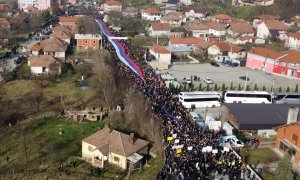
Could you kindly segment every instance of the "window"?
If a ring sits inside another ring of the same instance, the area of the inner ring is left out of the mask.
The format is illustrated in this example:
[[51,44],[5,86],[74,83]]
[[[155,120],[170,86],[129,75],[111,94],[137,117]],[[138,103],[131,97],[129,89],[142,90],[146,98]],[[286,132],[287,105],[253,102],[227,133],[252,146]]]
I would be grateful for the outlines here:
[[88,41],[85,42],[88,43]]
[[88,150],[91,151],[93,151],[93,147],[92,146],[88,146]]
[[298,136],[296,134],[292,134],[292,140],[296,146],[298,143]]
[[94,41],[94,44],[96,44],[96,41]]
[[114,161],[119,162],[120,161],[119,157],[115,156],[114,157]]

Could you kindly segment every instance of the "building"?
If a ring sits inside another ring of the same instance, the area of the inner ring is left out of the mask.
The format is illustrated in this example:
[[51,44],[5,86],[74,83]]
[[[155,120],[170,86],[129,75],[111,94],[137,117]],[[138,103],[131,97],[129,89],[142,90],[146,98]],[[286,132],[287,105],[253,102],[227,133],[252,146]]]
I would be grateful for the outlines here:
[[297,33],[289,33],[287,34],[287,38],[285,40],[285,47],[292,49],[299,49],[300,47],[300,32],[295,32]]
[[229,23],[229,27],[227,29],[227,34],[233,37],[240,36],[254,36],[254,31],[251,25],[245,22],[240,21],[236,22],[233,21]]
[[0,2],[0,11],[3,12],[8,11],[12,11],[14,6],[13,7],[13,3],[5,2]]
[[138,15],[139,14],[139,10],[133,7],[128,7],[122,11],[123,16],[128,17],[134,17]]
[[269,73],[273,73],[279,75],[292,78],[300,78],[300,62],[299,58],[300,56],[300,52],[298,51],[293,50],[283,53],[282,53],[264,48],[260,47],[258,47],[251,49],[247,54],[246,67],[253,69],[256,69],[264,71]]
[[265,44],[265,39],[260,38],[253,36],[237,36],[235,37],[228,37],[226,38],[226,42],[228,42],[236,45],[253,44]]
[[37,10],[47,10],[47,9],[52,7],[54,2],[53,0],[18,0],[18,6],[20,10],[21,8],[21,10],[29,6],[33,6],[37,8],[39,9]]
[[288,29],[289,29],[287,25],[283,22],[275,20],[271,20],[267,21],[264,21],[260,23],[257,27],[257,37],[265,39],[270,38],[274,38],[282,40],[285,40],[287,37]]
[[33,45],[30,49],[32,55],[50,55],[57,58],[63,58],[63,60],[66,56],[67,47],[67,43],[59,38],[53,37],[52,38],[44,40]]
[[73,110],[65,110],[65,115],[69,120],[78,122],[82,122],[87,120],[88,121],[95,121],[102,120],[104,114],[101,110],[101,108],[86,108],[83,110],[77,110],[79,111]]
[[118,1],[114,0],[107,0],[102,6],[103,11],[106,13],[113,11],[122,12],[122,3]]
[[290,121],[296,121],[292,118],[296,113],[296,117],[298,116],[298,112],[293,111],[292,105],[280,104],[236,104],[225,104],[230,113],[229,116],[230,116],[229,123],[236,129],[241,131],[256,132],[259,136],[274,135],[278,134],[274,129],[274,127],[285,125],[290,123]]
[[220,62],[228,60],[233,60],[244,61],[245,58],[247,53],[246,52],[243,48],[240,47],[229,43],[223,42],[217,42],[212,45],[208,47],[208,56],[215,60]]
[[212,18],[212,22],[213,21],[220,23],[223,23],[228,24],[231,20],[232,22],[232,18],[229,16],[225,14],[216,14],[218,15],[214,15]]
[[142,17],[142,19],[152,21],[159,21],[162,15],[160,11],[157,9],[153,8],[149,8],[147,9],[142,11],[141,15]]
[[274,16],[272,15],[259,15],[258,17],[254,18],[252,22],[252,26],[256,29],[257,29],[257,26],[264,21],[276,20]]
[[232,0],[232,5],[239,6],[247,6],[245,5],[254,6],[268,6],[274,4],[274,0]]
[[190,37],[186,37],[184,38],[170,38],[169,43],[168,50],[173,53],[191,52],[193,50],[193,46],[196,45],[197,45],[204,41],[202,38]]
[[162,46],[158,45],[153,45],[155,46],[151,46],[149,49],[150,54],[153,55],[158,62],[165,63],[169,65],[171,64],[171,52],[166,48]]
[[211,22],[206,22],[205,24],[209,29],[209,34],[217,37],[224,36],[225,36],[226,32],[226,27],[225,25],[221,23]]
[[171,28],[169,24],[168,23],[164,23],[152,22],[148,30],[148,34],[151,36],[164,36],[162,35],[168,36],[171,30]]
[[86,161],[94,166],[102,168],[108,164],[112,164],[124,170],[126,170],[130,165],[132,169],[133,168],[140,167],[143,156],[148,154],[149,148],[149,142],[135,137],[133,132],[129,135],[120,132],[115,130],[112,130],[107,126],[102,129],[82,140],[82,158]]
[[32,56],[28,58],[28,65],[30,68],[32,74],[40,75],[43,74],[54,74],[52,73],[58,74],[56,73],[60,74],[61,72],[61,66],[60,62],[57,59],[50,55],[39,55],[35,56]]
[[71,43],[71,39],[72,37],[71,33],[67,31],[62,31],[64,30],[60,31],[57,31],[57,30],[51,33],[53,34],[50,34],[50,38],[56,38],[60,39],[64,41],[69,45]]
[[208,16],[208,11],[205,9],[197,7],[189,7],[191,8],[187,8],[187,11],[186,9],[185,14],[186,18],[193,20],[197,18],[197,19],[201,19],[206,18],[207,14]]
[[0,28],[6,29],[10,29],[12,24],[11,25],[11,21],[10,23],[7,19],[3,18],[0,17]]
[[187,31],[191,31],[193,37],[206,37],[210,34],[209,31],[209,27],[204,24],[200,22],[195,22],[197,21],[189,23],[188,22],[185,26],[185,28]]
[[171,12],[167,14],[166,15],[166,16],[160,18],[160,22],[162,23],[166,23],[170,24],[171,27],[180,27],[182,23],[186,21],[186,19],[185,15],[180,12]]
[[79,17],[75,16],[60,16],[59,19],[59,24],[67,27],[70,28],[72,33],[77,33],[78,31],[78,25]]
[[289,113],[291,113],[292,118],[291,116],[290,122],[284,125],[276,127],[275,129],[277,132],[275,147],[279,151],[284,154],[288,153],[291,157],[292,163],[298,167],[299,167],[300,161],[300,143],[298,137],[300,137],[300,124],[298,120],[298,114],[299,108],[295,107],[290,109]]
[[100,44],[101,36],[100,34],[75,34],[76,45],[77,49],[85,50],[90,48],[95,50],[100,48]]
[[186,6],[188,6],[192,4],[192,0],[180,0],[180,2]]

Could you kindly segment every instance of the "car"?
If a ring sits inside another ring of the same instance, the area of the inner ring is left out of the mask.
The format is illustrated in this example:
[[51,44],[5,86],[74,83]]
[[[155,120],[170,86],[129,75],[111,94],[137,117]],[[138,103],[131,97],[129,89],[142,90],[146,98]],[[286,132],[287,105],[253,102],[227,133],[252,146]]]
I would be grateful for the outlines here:
[[227,60],[228,61],[223,61],[223,64],[228,67],[232,66],[232,62]]
[[214,83],[212,79],[208,77],[206,77],[204,78],[204,82],[206,82],[208,84],[213,84]]
[[250,81],[250,78],[246,76],[240,76],[239,79],[246,81]]
[[239,63],[235,63],[237,62],[233,63],[230,65],[233,67],[238,67],[239,65]]
[[210,64],[215,67],[219,67],[219,65],[216,61],[212,61]]

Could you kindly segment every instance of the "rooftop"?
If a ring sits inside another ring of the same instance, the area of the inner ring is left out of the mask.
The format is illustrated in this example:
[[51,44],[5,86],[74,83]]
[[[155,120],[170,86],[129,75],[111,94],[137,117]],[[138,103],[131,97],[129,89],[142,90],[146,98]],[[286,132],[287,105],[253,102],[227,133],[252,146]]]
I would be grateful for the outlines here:
[[256,47],[254,48],[253,48],[249,51],[247,52],[250,53],[255,54],[260,56],[267,57],[274,59],[279,58],[281,55],[282,57],[282,54],[276,51],[261,47]]
[[158,9],[154,8],[149,8],[145,10],[142,12],[149,14],[161,14],[161,13]]
[[155,46],[151,46],[150,49],[154,51],[155,53],[166,54],[170,54],[170,51],[165,48],[165,47],[158,45],[153,45]]
[[170,31],[171,29],[170,25],[167,23],[163,23],[153,22],[152,24],[151,22],[152,29],[155,31]]
[[199,44],[204,41],[202,38],[190,37],[187,37],[183,38],[171,38],[170,41],[171,44]]
[[74,40],[75,39],[96,39],[100,40],[101,39],[101,35],[99,34],[75,34]]
[[49,67],[51,64],[56,62],[57,61],[53,56],[49,55],[39,55],[37,56],[33,56],[29,57],[28,61],[30,61],[30,66],[33,67]]
[[223,14],[218,14],[212,17],[215,19],[222,20],[231,20],[232,19],[229,15]]

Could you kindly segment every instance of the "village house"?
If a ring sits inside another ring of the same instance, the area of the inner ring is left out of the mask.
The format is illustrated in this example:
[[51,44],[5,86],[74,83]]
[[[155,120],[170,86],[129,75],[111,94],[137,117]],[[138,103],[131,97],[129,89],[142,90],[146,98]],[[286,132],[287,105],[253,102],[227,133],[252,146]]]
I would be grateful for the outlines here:
[[18,0],[18,6],[20,10],[22,10],[29,6],[33,6],[38,8],[38,10],[46,10],[52,7],[54,3],[54,1],[52,0]]
[[171,64],[171,52],[166,48],[162,46],[158,45],[153,45],[155,46],[151,46],[149,49],[150,54],[154,56],[157,61],[162,63]]
[[198,19],[202,19],[206,18],[207,14],[208,16],[208,11],[205,9],[197,7],[189,7],[189,9],[188,7],[186,11],[185,9],[185,14],[186,18],[190,19],[191,20]]
[[210,34],[209,32],[209,28],[207,26],[200,22],[194,21],[196,22],[187,23],[185,26],[185,28],[186,30],[191,32],[193,37],[206,37]]
[[186,21],[185,15],[184,15],[180,12],[171,12],[167,14],[166,15],[166,16],[161,17],[160,22],[162,23],[166,23],[170,24],[171,27],[180,27],[182,23]]
[[111,11],[122,12],[122,3],[116,0],[107,0],[102,6],[103,11],[106,13],[111,12]]
[[300,137],[300,124],[297,118],[298,118],[299,107],[292,107],[294,108],[290,108],[289,114],[290,112],[292,114],[287,124],[273,128],[277,131],[276,141],[275,144],[275,148],[284,155],[284,154],[288,154],[291,156],[291,160],[294,166],[299,169],[300,161],[300,141],[298,137]]
[[200,43],[201,44],[195,45],[193,47],[193,51],[195,55],[204,57],[205,58],[209,57],[208,56],[208,48],[215,43],[213,42],[208,41],[204,41]]
[[217,42],[212,45],[208,47],[208,56],[212,59],[220,62],[228,60],[237,62],[240,61],[244,61],[244,60],[246,56],[246,51],[242,48],[238,46],[229,43],[223,42]]
[[134,17],[138,16],[139,12],[139,10],[133,7],[128,7],[122,11],[122,15],[125,17]]
[[13,9],[13,3],[5,2],[0,2],[0,10],[1,12],[8,11],[12,11]]
[[226,32],[226,26],[224,24],[212,22],[206,22],[205,24],[209,29],[209,34],[217,37],[224,36],[225,36]]
[[71,121],[82,122],[87,120],[88,121],[95,121],[102,120],[104,115],[104,112],[101,111],[101,108],[86,108],[83,110],[65,110],[65,116]]
[[44,46],[45,45],[43,41],[42,41],[40,42],[39,42],[31,46],[30,51],[31,54],[36,56],[37,55],[42,55],[43,54],[43,50]]
[[252,22],[252,26],[256,29],[257,29],[257,26],[261,23],[265,21],[267,21],[276,20],[274,16],[272,15],[259,15],[258,17],[254,18]]
[[142,11],[141,15],[142,17],[142,19],[152,21],[159,21],[162,15],[160,11],[157,9],[153,8],[149,8],[147,9]]
[[171,29],[170,25],[168,23],[164,23],[153,22],[150,26],[147,31],[150,36],[164,36],[162,35],[168,36],[169,32],[170,34]]
[[275,20],[270,20],[268,21],[264,21],[257,26],[257,37],[265,39],[270,38],[275,38],[281,40],[282,40],[286,39],[289,27],[283,22]]
[[64,41],[69,45],[70,45],[72,36],[70,32],[62,30],[62,31],[55,30],[57,31],[53,31],[51,35],[50,33],[50,38],[55,38],[55,37]]
[[47,39],[37,43],[33,45],[30,49],[32,55],[51,55],[57,58],[63,58],[63,60],[66,56],[67,47],[67,43],[64,41],[56,37],[52,37],[52,38]]
[[75,34],[76,46],[78,50],[86,50],[90,48],[95,50],[100,48],[100,42],[101,38],[102,38],[100,34]]
[[255,36],[237,36],[235,37],[228,37],[226,38],[226,42],[228,42],[236,45],[253,44],[265,44],[265,39],[259,38]]
[[247,54],[246,67],[253,69],[256,69],[261,70],[265,72],[272,73],[283,76],[287,77],[296,78],[300,78],[300,60],[299,62],[300,52],[298,51],[293,50],[283,53],[282,53],[264,48],[260,47],[258,47],[251,49]]
[[229,16],[225,14],[218,14],[213,16],[212,17],[212,21],[216,21],[215,22],[227,24],[231,21],[232,21],[232,18]]
[[62,25],[57,25],[59,26],[52,27],[52,32],[61,32],[62,31],[68,34],[72,35],[72,31],[71,33],[72,29],[66,26]]
[[7,19],[3,18],[0,17],[0,28],[6,29],[10,29],[11,28],[11,24]]
[[199,44],[203,41],[205,41],[201,38],[191,37],[186,37],[184,38],[171,38],[169,41],[169,43],[168,50],[173,53],[182,53],[191,52],[193,48],[193,46]]
[[285,40],[285,47],[292,49],[299,49],[300,47],[300,32],[295,32],[297,33],[289,33],[287,34],[287,38]]
[[66,17],[64,16],[60,16],[59,19],[59,24],[62,25],[66,26],[66,27],[70,28],[72,33],[77,33],[78,31],[78,25],[79,17],[75,16],[70,16]]
[[33,14],[38,15],[36,14],[41,14],[41,10],[40,12],[37,7],[32,6],[28,6],[24,8],[23,11],[30,14]]
[[150,142],[135,137],[133,132],[129,135],[120,132],[115,130],[111,130],[108,126],[107,126],[86,138],[82,140],[82,158],[89,163],[94,166],[101,168],[103,168],[109,164],[114,165],[124,170],[130,168],[134,169],[141,166],[142,162],[143,156],[148,155],[149,147]]
[[40,75],[43,74],[50,74],[54,73],[59,74],[61,73],[61,65],[59,61],[57,59],[50,55],[38,55],[36,56],[32,56],[28,58],[28,65],[30,68],[32,74]]
[[227,29],[227,34],[233,37],[240,36],[254,36],[254,31],[251,25],[245,22],[240,21],[236,22],[238,21],[233,21],[229,23],[229,27]]
[[190,6],[192,4],[192,0],[180,0],[180,2],[186,6]]

